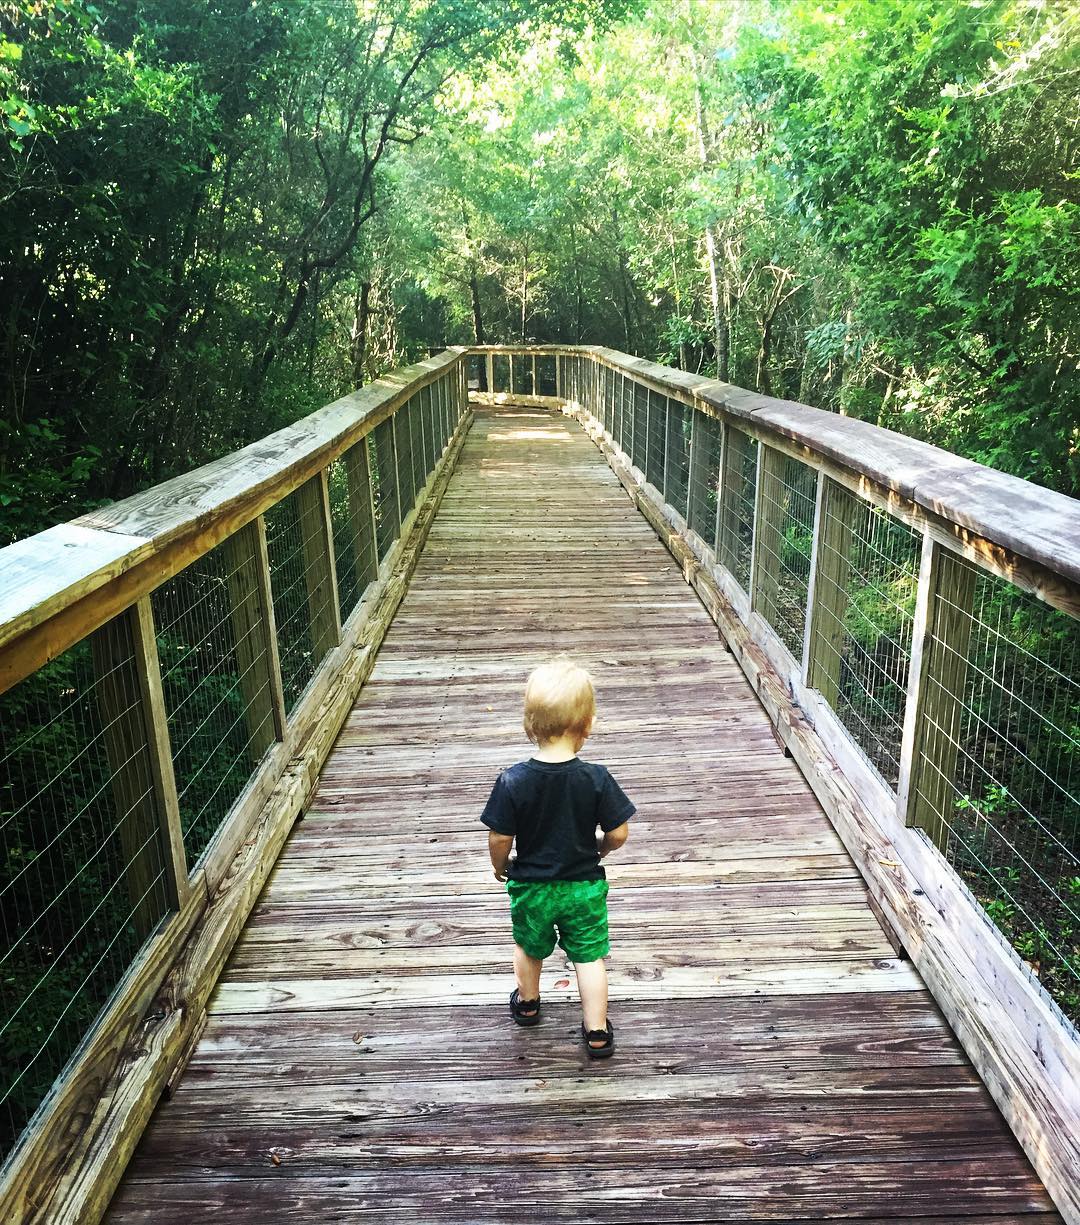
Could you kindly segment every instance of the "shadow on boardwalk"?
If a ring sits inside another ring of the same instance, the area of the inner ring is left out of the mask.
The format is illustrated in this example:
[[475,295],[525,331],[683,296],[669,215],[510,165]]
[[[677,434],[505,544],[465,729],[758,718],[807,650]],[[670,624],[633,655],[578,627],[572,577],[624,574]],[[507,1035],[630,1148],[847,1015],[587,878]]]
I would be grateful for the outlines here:
[[[311,811],[297,828],[223,976],[204,1036],[173,1100],[159,1108],[111,1208],[110,1225],[348,1221],[575,1222],[896,1219],[1056,1220],[1052,1206],[913,970],[895,958],[868,906],[861,880],[795,766],[780,754],[764,714],[668,555],[591,444],[571,421],[541,413],[508,410],[478,416],[408,594],[327,767]],[[595,672],[600,720],[586,753],[608,764],[640,808],[627,847],[610,861],[612,934],[611,990],[620,1051],[608,1066],[582,1059],[572,975],[558,952],[544,970],[545,1022],[529,1032],[509,1024],[509,932],[505,896],[491,874],[478,815],[497,769],[528,754],[520,729],[520,694],[528,667],[554,650],[569,650]]]

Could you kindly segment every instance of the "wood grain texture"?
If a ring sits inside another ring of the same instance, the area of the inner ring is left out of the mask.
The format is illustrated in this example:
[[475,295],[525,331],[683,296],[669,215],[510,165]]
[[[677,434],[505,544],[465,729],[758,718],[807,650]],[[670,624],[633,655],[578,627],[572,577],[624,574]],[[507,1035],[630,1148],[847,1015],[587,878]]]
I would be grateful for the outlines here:
[[[1070,1225],[1080,1221],[1080,1040],[1022,964],[925,837],[898,822],[894,797],[879,783],[869,787],[850,742],[827,707],[795,680],[782,676],[767,649],[770,633],[758,617],[743,621],[728,601],[707,557],[695,553],[681,525],[641,482],[624,454],[614,449],[597,422],[581,412],[581,418],[639,509],[652,525],[709,612],[800,771],[824,807],[884,915],[935,996],[982,1078]],[[921,581],[917,612],[927,604]]]
[[741,421],[775,446],[785,440],[806,450],[806,457],[818,467],[845,469],[929,513],[955,536],[954,546],[968,534],[1004,548],[1020,558],[1033,562],[1045,573],[1045,587],[1054,588],[1057,578],[1069,589],[1060,596],[1075,605],[1080,578],[1080,506],[1075,499],[887,429],[821,409],[760,394],[714,380],[707,380],[598,346],[581,346],[578,350],[617,370],[627,371],[661,391],[678,394],[686,402],[710,406],[717,415]]
[[451,371],[460,361],[461,350],[456,348],[397,371],[236,452],[140,493],[0,550],[0,693],[14,684],[190,564],[307,481],[390,416],[417,390]]
[[[207,1027],[171,1100],[159,1106],[109,1211],[109,1223],[381,1221],[392,1222],[627,1222],[818,1221],[841,1218],[1051,1222],[1057,1215],[912,968],[898,961],[866,904],[866,888],[795,765],[781,755],[765,715],[675,565],[583,432],[562,416],[505,408],[478,415],[405,599],[323,772],[318,794],[292,834],[209,1003]],[[606,1066],[582,1058],[572,971],[558,950],[543,970],[544,1022],[534,1030],[515,1029],[508,1017],[510,942],[505,893],[492,877],[478,815],[498,769],[529,754],[520,729],[520,697],[528,667],[559,649],[584,660],[596,677],[600,716],[586,755],[607,763],[639,807],[626,848],[611,859],[612,1009],[620,1050]]]
[[311,798],[320,768],[374,664],[376,651],[404,594],[472,420],[466,412],[427,487],[424,502],[409,515],[410,531],[391,548],[369,598],[350,620],[345,641],[331,652],[293,713],[284,743],[276,746],[215,837],[192,879],[188,905],[148,943],[89,1037],[87,1045],[20,1144],[0,1179],[0,1220],[25,1225],[97,1225],[158,1098],[189,1053],[194,1031],[202,1026],[207,1000],[293,823]]

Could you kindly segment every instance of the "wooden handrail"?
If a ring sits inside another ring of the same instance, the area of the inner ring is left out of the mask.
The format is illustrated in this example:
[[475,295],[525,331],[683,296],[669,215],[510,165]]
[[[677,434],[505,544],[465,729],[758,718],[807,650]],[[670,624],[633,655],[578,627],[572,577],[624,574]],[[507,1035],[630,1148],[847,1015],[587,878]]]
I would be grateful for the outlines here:
[[[738,422],[767,441],[820,464],[880,491],[894,510],[907,503],[910,513],[929,516],[970,554],[1002,576],[1076,615],[1080,612],[1080,599],[1074,585],[1080,584],[1080,501],[951,453],[933,445],[857,419],[765,395],[598,346],[522,345],[470,346],[468,354],[536,354],[588,356],[666,394]],[[1038,577],[1026,563],[1034,563],[1047,573]]]
[[[1066,1212],[1080,1212],[1080,1191],[1061,1172],[1078,1153],[1080,1052],[1075,1033],[985,921],[933,844],[942,800],[924,774],[928,755],[945,754],[966,674],[956,663],[974,585],[968,562],[1075,616],[1080,612],[1080,503],[872,425],[753,393],[593,345],[460,347],[385,377],[248,447],[153,489],[0,550],[0,694],[104,627],[121,626],[134,646],[136,713],[113,729],[107,748],[121,762],[137,741],[153,773],[153,800],[118,817],[126,837],[161,823],[170,910],[137,959],[0,1189],[0,1210],[27,1205],[44,1185],[55,1200],[70,1183],[80,1219],[92,1220],[116,1172],[104,1168],[103,1137],[119,1124],[107,1113],[76,1140],[76,1156],[56,1140],[97,1101],[102,1061],[113,1061],[167,973],[178,974],[144,1061],[117,1074],[142,1079],[127,1121],[145,1119],[156,1091],[196,1034],[200,1009],[370,661],[402,590],[466,426],[464,370],[470,358],[527,357],[527,401],[573,410],[590,430],[638,503],[680,559],[867,879],[873,895],[920,968],[1033,1160]],[[236,566],[225,581],[228,633],[250,719],[272,743],[196,865],[185,861],[152,603],[153,593],[223,543]],[[898,782],[887,784],[859,753],[838,716],[837,626],[844,618],[845,554],[855,529],[850,497],[907,525],[922,544]],[[302,535],[302,596],[316,675],[284,700],[265,519],[287,497],[314,530]],[[776,630],[782,593],[776,562],[784,537],[785,465],[793,459],[816,480],[802,650]],[[689,480],[718,482],[712,547],[691,526]],[[658,413],[652,453],[636,466],[613,423]],[[342,562],[335,529],[368,595],[347,617],[339,607]],[[330,510],[326,471],[339,458],[347,495],[337,530]],[[761,456],[756,504],[747,512],[733,492]],[[554,364],[555,397],[537,394],[541,360]],[[706,427],[719,431],[723,451],[705,460]],[[394,416],[413,396],[421,431]],[[671,401],[690,406],[690,442]],[[135,791],[121,776],[113,789],[121,807]],[[521,399],[489,381],[488,399]],[[748,514],[753,521],[753,548],[738,536]],[[386,484],[385,502],[373,503],[377,470]],[[110,665],[99,642],[93,661],[100,673]],[[128,692],[100,690],[105,709]],[[445,448],[440,458],[428,450],[437,428]],[[148,869],[139,861],[131,870],[133,890]],[[121,1158],[134,1141],[127,1133],[117,1136]],[[194,954],[179,958],[194,928]],[[418,463],[428,484],[414,491]],[[670,449],[684,446],[685,471]]]
[[[460,361],[460,349],[448,352],[394,372],[290,425],[218,460],[128,498],[0,549],[0,693],[173,575],[293,491],[389,417],[413,393],[441,376]],[[115,590],[112,600],[100,593],[109,586]]]
[[[123,501],[0,550],[0,696],[23,682],[0,709],[0,775],[16,850],[60,847],[73,837],[101,858],[101,879],[117,876],[109,892],[90,900],[96,929],[71,935],[81,954],[104,932],[135,943],[96,988],[103,1006],[77,1046],[47,1052],[68,1062],[37,1110],[12,1147],[0,1173],[0,1219],[30,1222],[98,1220],[155,1101],[197,1038],[208,994],[364,680],[408,580],[470,423],[461,350],[450,350],[384,378],[231,455]],[[37,1008],[39,983],[57,967],[34,930],[40,913],[13,914],[13,939],[40,972],[18,981],[20,1010]],[[63,918],[63,898],[81,875],[61,859],[40,908]],[[63,732],[39,762],[26,713],[36,705]],[[11,857],[7,885],[17,884],[36,856]],[[394,439],[398,410],[406,405],[409,424]],[[208,765],[215,782],[199,786]]]
[[[1005,703],[1018,702],[1026,725],[1069,736],[1011,688],[1009,624],[998,603],[1038,597],[1058,611],[1043,661],[1023,638],[1016,646],[1039,684],[1071,686],[1076,679],[1055,671],[1053,651],[1080,611],[1080,503],[878,427],[751,393],[598,347],[535,348],[558,356],[560,397],[546,400],[580,419],[697,590],[860,870],[895,944],[909,953],[1068,1222],[1080,1220],[1080,1035],[994,925],[954,867],[950,838],[966,837],[965,814],[1013,849],[979,792],[993,783],[991,805],[1010,801],[1011,776],[981,772],[976,786],[959,775],[966,718],[985,739],[982,690],[990,684]],[[872,576],[887,558],[874,548],[877,529],[890,533],[903,560],[894,571],[906,595],[892,597],[893,613],[906,623],[904,634],[884,635],[886,666],[873,664],[874,642],[862,648],[848,626],[856,557]],[[852,701],[859,702],[859,666],[888,699],[905,698],[892,726],[887,778],[867,753],[884,730],[861,726]],[[1000,677],[976,671],[972,654],[979,633],[987,640]],[[1038,881],[1070,906],[1057,872],[1068,870],[1066,858]],[[1012,819],[1050,820],[1028,795]],[[715,499],[715,517],[701,516],[701,491]],[[672,401],[691,406],[690,421],[672,412]],[[487,399],[517,400],[497,387]],[[1056,768],[1052,754],[1032,768]],[[508,349],[485,347],[484,359]],[[1032,731],[1035,754],[1045,740]]]

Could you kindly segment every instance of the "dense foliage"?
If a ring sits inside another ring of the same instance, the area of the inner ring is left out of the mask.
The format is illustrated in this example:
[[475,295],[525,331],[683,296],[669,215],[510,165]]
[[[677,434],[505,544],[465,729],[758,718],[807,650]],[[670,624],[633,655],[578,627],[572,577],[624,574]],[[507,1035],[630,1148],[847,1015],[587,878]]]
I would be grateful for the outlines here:
[[555,45],[536,48],[515,74],[447,99],[439,131],[400,172],[420,230],[438,233],[423,281],[448,303],[460,337],[482,329],[489,338],[586,339],[708,370],[735,383],[871,419],[1066,491],[1080,485],[1080,281],[1076,256],[1080,247],[1080,10],[1074,2],[1039,6],[1022,0],[837,0],[825,5],[792,3],[698,4],[666,4],[583,49],[580,62],[566,64]]
[[[267,433],[388,368],[448,342],[536,340],[597,342],[890,426],[1070,493],[1080,485],[1080,0],[742,0],[741,4],[631,0],[9,0],[0,3],[0,544],[151,484]],[[0,1149],[17,1135],[165,904],[134,898],[114,820],[114,776],[95,689],[104,670],[100,644],[82,644],[5,697],[7,724],[0,811],[11,832],[1,872],[27,891],[8,906],[28,925],[22,953],[0,982],[10,1025],[0,1072]],[[1075,669],[1075,624],[995,589],[980,605],[1001,633],[972,656],[987,674],[1010,651],[1012,689],[974,698],[949,852],[959,871],[1071,1016],[1080,1015],[1080,893],[1073,798],[1045,772],[1070,780],[1079,715],[1065,681]],[[914,566],[867,560],[845,627],[878,687],[869,694],[852,664],[841,678],[842,713],[864,729],[868,756],[887,778],[890,755],[877,750],[903,717],[906,676],[893,676],[914,599]],[[252,747],[241,731],[199,732],[177,754],[216,761],[189,795],[191,852],[200,851],[246,777]],[[215,670],[174,627],[158,633],[170,699]],[[786,570],[809,574],[811,488],[783,538]],[[746,584],[756,458],[745,448],[747,508],[728,561]],[[805,584],[778,597],[771,617],[798,650]],[[231,730],[241,722],[236,686],[216,676],[210,693]],[[26,806],[40,766],[51,811]],[[58,880],[74,882],[65,912],[49,904]],[[74,937],[89,926],[98,942],[94,962]],[[182,582],[218,591],[212,576],[190,574]]]
[[[371,271],[388,198],[382,170],[391,152],[404,150],[430,127],[445,81],[484,74],[550,31],[555,46],[621,7],[620,0],[362,0],[355,4],[253,0],[4,0],[0,5],[0,367],[0,532],[9,538],[162,479],[296,418],[370,374],[369,337],[390,305],[372,292]],[[380,356],[397,360],[396,339]],[[405,326],[404,351],[418,338]]]

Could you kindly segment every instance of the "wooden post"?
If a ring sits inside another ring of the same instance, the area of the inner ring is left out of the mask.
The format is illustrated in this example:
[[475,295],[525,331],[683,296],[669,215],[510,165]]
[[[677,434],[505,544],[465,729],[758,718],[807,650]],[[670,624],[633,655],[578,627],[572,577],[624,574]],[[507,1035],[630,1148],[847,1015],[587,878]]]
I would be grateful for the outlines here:
[[781,574],[780,560],[783,538],[783,525],[785,506],[785,490],[783,472],[786,459],[782,453],[763,445],[759,465],[759,475],[754,514],[754,535],[750,582],[751,608],[759,612],[772,627],[776,628]]
[[[447,433],[446,392],[449,386],[449,378],[440,378],[431,385],[432,391],[432,404],[431,433],[433,449],[430,472],[444,449]],[[455,367],[454,378],[457,379],[457,371]]]
[[429,384],[419,390],[416,396],[416,414],[419,418],[419,429],[423,479],[420,485],[426,484],[426,478],[432,467],[434,448],[432,435],[435,411],[434,400],[434,384]]
[[284,740],[287,718],[286,704],[279,656],[278,641],[267,540],[265,517],[260,515],[255,522],[257,551],[257,568],[256,573],[259,590],[261,614],[260,623],[265,640],[277,740]]
[[631,459],[632,464],[634,429],[633,394],[634,384],[630,376],[623,374],[623,450]]
[[722,531],[724,520],[724,495],[728,484],[726,465],[731,428],[725,421],[720,422],[720,451],[717,477],[716,506],[713,539],[713,550],[714,558],[719,564],[721,560],[722,544]]
[[463,364],[459,364],[455,369],[452,377],[448,376],[440,381],[440,429],[439,444],[437,450],[437,459],[445,450],[452,433],[452,404],[460,400]]
[[332,538],[326,468],[297,489],[303,547],[303,561],[312,639],[317,659],[321,658],[341,641],[340,616]]
[[260,569],[266,564],[265,576],[268,584],[269,566],[265,556],[265,527],[260,517],[229,537],[222,546],[228,573],[229,620],[244,712],[243,716],[248,734],[248,755],[252,765],[257,764],[271,741],[284,738],[285,708],[278,669],[276,634],[272,602],[260,577]]
[[952,807],[952,793],[960,748],[959,741],[967,674],[977,570],[960,557],[926,535],[923,546],[913,630],[898,790],[898,813],[905,824],[922,828],[939,847],[944,845],[949,830],[946,815]]
[[664,460],[662,476],[662,489],[663,499],[665,503],[671,504],[670,491],[671,451],[672,415],[670,398],[664,396],[664,423],[663,427],[664,447]]
[[[111,794],[115,803],[119,846],[132,923],[141,941],[147,939],[167,910],[178,908],[189,887],[165,705],[163,698],[153,618],[148,595],[132,607],[93,633],[90,638],[95,694],[110,771]],[[161,876],[159,901],[155,884]]]
[[822,475],[819,479],[816,504],[814,542],[809,582],[804,651],[806,684],[819,692],[828,705],[835,709],[838,701],[843,645],[844,619],[847,607],[854,528],[859,507],[853,496],[833,480]]
[[416,495],[414,480],[414,450],[415,444],[411,409],[413,401],[411,397],[392,415],[395,426],[395,451],[397,462],[398,489],[401,519],[405,519],[415,503]]
[[537,395],[536,366],[536,357],[534,353],[531,358],[531,368],[532,390],[533,395]]
[[162,686],[155,628],[150,597],[145,595],[135,605],[133,611],[135,662],[147,727],[151,769],[155,791],[159,797],[158,810],[165,860],[165,885],[167,897],[178,909],[186,901],[190,889],[187,860],[183,841],[169,730]]
[[102,738],[109,764],[110,788],[115,810],[116,847],[122,860],[122,871],[130,912],[130,920],[140,942],[147,938],[173,900],[163,905],[156,895],[155,883],[165,863],[160,835],[159,798],[153,786],[147,725],[139,694],[129,627],[134,618],[129,611],[101,627],[91,637],[91,652],[95,677],[94,691],[102,730]]
[[493,394],[495,390],[494,379],[494,368],[493,355],[489,352],[484,356],[486,374],[487,390]]

